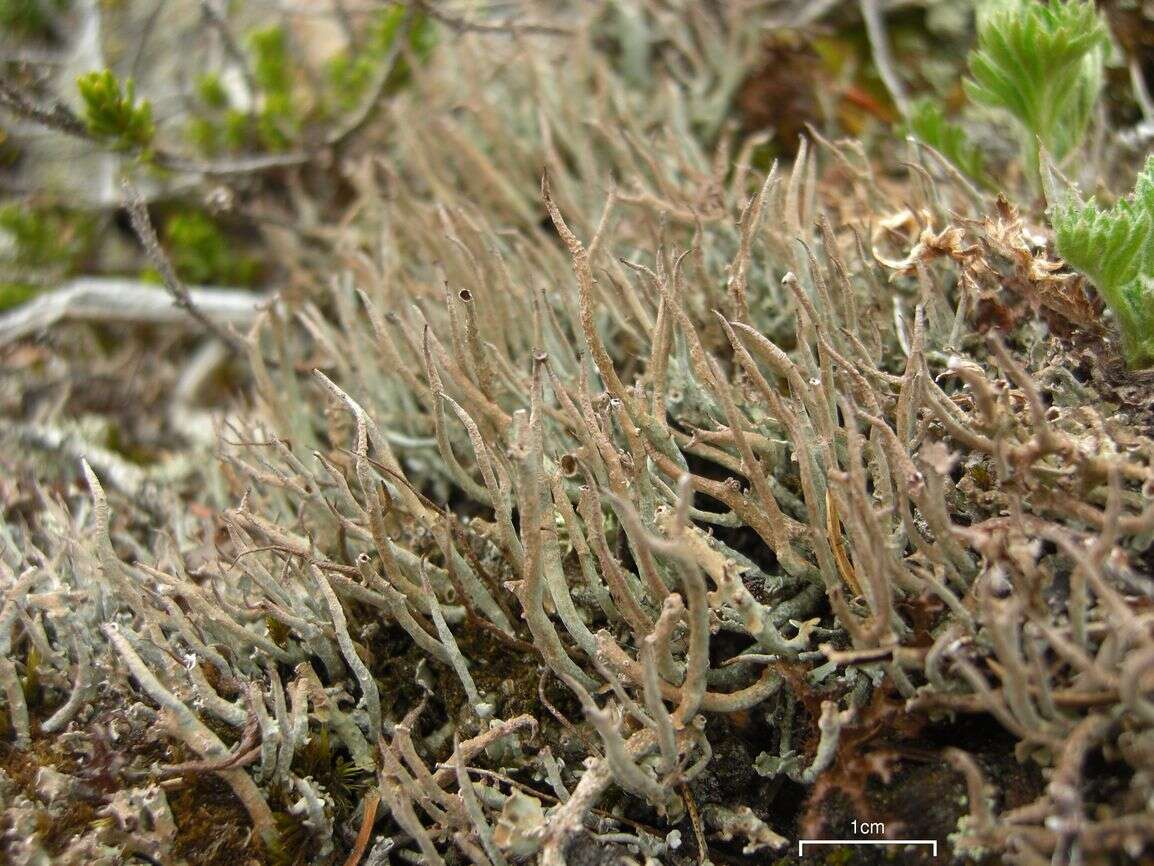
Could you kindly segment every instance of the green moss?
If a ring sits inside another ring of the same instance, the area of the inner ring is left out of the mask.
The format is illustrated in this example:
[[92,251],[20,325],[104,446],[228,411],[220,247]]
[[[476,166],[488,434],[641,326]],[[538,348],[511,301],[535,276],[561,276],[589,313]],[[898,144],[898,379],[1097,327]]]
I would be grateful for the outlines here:
[[292,632],[290,628],[282,622],[274,617],[270,616],[265,616],[265,623],[269,637],[278,647],[285,648]]
[[310,777],[316,779],[331,797],[336,818],[341,821],[351,815],[357,804],[373,782],[373,774],[357,767],[346,753],[335,748],[327,727],[321,727],[317,732],[312,734],[307,744],[294,756],[293,770],[299,777]]
[[255,130],[256,136],[262,146],[267,150],[277,152],[288,150],[296,138],[300,128],[291,118],[287,110],[280,110],[282,106],[268,107],[258,115],[256,119]]
[[376,59],[362,54],[341,54],[332,58],[327,65],[327,76],[333,92],[332,100],[340,110],[349,110],[357,105],[371,82],[377,63]]
[[9,248],[5,259],[12,265],[25,268],[47,268],[59,265],[62,260],[71,261],[85,250],[92,238],[93,223],[92,216],[56,206],[38,207],[25,202],[13,202],[0,207],[0,232],[9,238]]
[[218,155],[222,151],[225,137],[223,125],[218,121],[205,117],[192,117],[189,122],[187,133],[191,145],[199,152],[205,155],[212,156]]
[[24,303],[39,294],[43,287],[28,283],[12,282],[0,282],[0,312],[10,309]]
[[[394,6],[382,11],[379,15],[377,21],[370,30],[367,51],[383,56],[392,48],[408,10],[403,6]],[[414,14],[408,31],[408,45],[414,57],[420,61],[426,61],[436,44],[436,32],[427,16],[420,14]],[[403,58],[398,64],[397,75],[408,75],[410,71]]]
[[254,62],[253,77],[261,93],[262,106],[249,130],[264,149],[279,151],[287,150],[299,134],[302,117],[302,113],[295,97],[289,52],[287,34],[283,27],[274,27],[252,33],[248,39]]
[[275,811],[274,816],[278,840],[267,848],[265,852],[269,866],[296,866],[306,861],[306,857],[312,852],[315,846],[301,819],[286,811]]
[[225,116],[222,129],[222,136],[225,146],[231,150],[241,150],[246,146],[251,136],[252,119],[248,114],[236,109],[230,109]]
[[206,73],[197,79],[195,91],[200,110],[189,122],[187,132],[191,146],[207,156],[258,151],[282,151],[290,149],[299,137],[306,116],[297,94],[286,31],[280,26],[254,31],[247,39],[257,93],[258,106],[253,110],[243,110],[233,104],[218,75]]
[[[189,142],[197,151],[207,156],[258,151],[284,151],[296,146],[306,125],[345,115],[357,107],[380,72],[401,31],[402,22],[410,12],[402,7],[390,7],[375,15],[358,50],[342,52],[327,61],[324,84],[317,92],[298,89],[288,34],[281,26],[251,32],[247,41],[257,93],[257,106],[250,110],[234,106],[218,75],[206,74],[197,79],[195,91],[199,110],[187,127]],[[383,93],[389,94],[406,85],[412,76],[408,58],[427,59],[435,44],[435,31],[428,17],[414,14],[407,32],[407,55],[398,58],[385,82]]]
[[850,846],[841,846],[830,850],[827,854],[824,860],[826,866],[848,866],[854,862],[857,850]]

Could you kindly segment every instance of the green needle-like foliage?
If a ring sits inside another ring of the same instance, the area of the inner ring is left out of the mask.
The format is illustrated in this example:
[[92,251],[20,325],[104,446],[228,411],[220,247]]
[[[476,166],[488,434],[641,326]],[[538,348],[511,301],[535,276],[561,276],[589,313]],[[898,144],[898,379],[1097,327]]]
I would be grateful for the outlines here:
[[326,68],[332,93],[330,98],[341,112],[351,110],[359,103],[400,33],[402,23],[411,15],[411,21],[406,38],[408,51],[398,59],[384,84],[384,92],[390,93],[405,85],[411,77],[409,58],[423,63],[427,59],[436,43],[436,33],[429,18],[420,14],[413,14],[406,6],[397,6],[381,10],[368,28],[366,41],[357,49],[350,49],[331,58]]
[[978,14],[978,47],[969,55],[970,79],[965,81],[966,93],[976,103],[1006,110],[1020,123],[1026,136],[1024,151],[1032,176],[1037,176],[1038,143],[1060,161],[1078,146],[1083,139],[1091,113],[1102,86],[1104,57],[1108,42],[1107,27],[1092,2],[1085,0],[1057,0],[1045,4],[1031,0],[992,0]]
[[283,27],[276,26],[251,33],[249,40],[254,60],[254,78],[267,99],[287,100],[291,97],[292,83],[292,75],[288,47],[287,35]]
[[1102,209],[1092,202],[1084,205],[1076,202],[1068,202],[1055,208],[1051,214],[1059,252],[1070,264],[1090,277],[1115,315],[1120,328],[1127,362],[1134,368],[1154,364],[1154,157],[1149,157],[1137,180],[1134,193],[1107,209]]
[[[251,33],[249,40],[253,61],[253,76],[261,93],[262,106],[255,118],[257,138],[266,149],[274,151],[287,150],[299,133],[302,116],[302,111],[294,91],[294,78],[287,33],[283,27],[277,26]],[[241,121],[234,115],[232,122],[248,126],[247,119]]]
[[229,105],[229,96],[218,74],[206,73],[197,78],[196,85],[196,93],[200,100],[209,108],[221,110],[226,109]]
[[149,100],[136,100],[133,79],[126,79],[123,85],[109,69],[84,74],[78,77],[77,84],[85,105],[85,120],[88,130],[94,137],[108,142],[118,149],[146,151],[151,145],[156,132]]

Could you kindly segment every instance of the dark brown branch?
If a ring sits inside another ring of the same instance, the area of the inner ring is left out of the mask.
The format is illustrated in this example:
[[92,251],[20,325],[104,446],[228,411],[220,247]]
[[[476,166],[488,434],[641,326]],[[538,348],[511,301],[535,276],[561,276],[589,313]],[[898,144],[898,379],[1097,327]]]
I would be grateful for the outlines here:
[[94,140],[83,121],[67,107],[54,101],[38,105],[9,81],[0,80],[0,106],[16,116],[68,135],[86,140]]

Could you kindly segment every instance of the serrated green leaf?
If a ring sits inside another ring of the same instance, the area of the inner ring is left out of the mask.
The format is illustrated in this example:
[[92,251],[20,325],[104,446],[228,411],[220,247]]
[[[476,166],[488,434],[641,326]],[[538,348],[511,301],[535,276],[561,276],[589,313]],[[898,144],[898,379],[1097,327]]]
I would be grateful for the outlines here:
[[1104,287],[1123,286],[1136,278],[1141,270],[1143,246],[1149,235],[1149,220],[1143,213],[1133,214],[1121,210],[1101,211],[1092,203],[1080,209],[1056,215],[1054,223],[1059,251],[1071,265],[1087,274],[1097,284]]
[[1130,364],[1136,366],[1154,363],[1154,156],[1148,158],[1136,181],[1134,192],[1106,210],[1093,203],[1082,205],[1066,203],[1052,208],[1051,217],[1058,251],[1069,264],[1089,277],[1113,312],[1122,334],[1124,351]]
[[984,6],[978,18],[978,45],[969,57],[970,77],[963,84],[968,97],[976,103],[1005,110],[1017,120],[1028,137],[1031,166],[1036,162],[1035,138],[1059,160],[1069,154],[1083,138],[1102,85],[1104,56],[1108,40],[1106,25],[1092,3],[1082,0],[1058,0],[1046,4],[1029,0],[997,0]]

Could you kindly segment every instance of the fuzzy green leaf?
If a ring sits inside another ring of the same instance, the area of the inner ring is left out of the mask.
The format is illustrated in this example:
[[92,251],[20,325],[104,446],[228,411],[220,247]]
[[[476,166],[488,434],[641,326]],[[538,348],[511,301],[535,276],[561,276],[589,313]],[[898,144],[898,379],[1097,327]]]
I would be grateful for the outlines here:
[[976,103],[1005,110],[1016,118],[1032,142],[1035,138],[1060,160],[1080,144],[1102,85],[1104,57],[1108,43],[1107,28],[1093,3],[1082,0],[1058,0],[1044,4],[1031,0],[993,0],[979,12],[977,47],[969,56],[970,78],[963,83],[969,98]]
[[1079,208],[1073,207],[1055,214],[1054,221],[1058,248],[1067,262],[1090,277],[1096,284],[1105,289],[1123,286],[1135,280],[1141,271],[1144,248],[1150,237],[1150,220],[1148,215],[1123,203],[1108,211],[1103,211],[1092,203]]
[[1154,155],[1147,161],[1136,182],[1134,193],[1105,210],[1094,203],[1083,205],[1067,203],[1056,206],[1050,213],[1058,251],[1069,264],[1088,275],[1114,313],[1122,333],[1124,350],[1132,367],[1154,362]]

